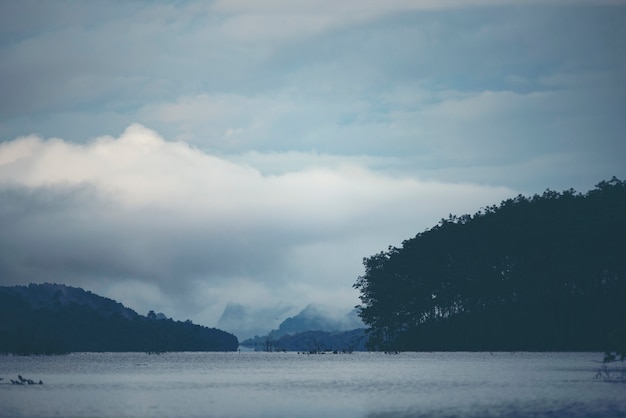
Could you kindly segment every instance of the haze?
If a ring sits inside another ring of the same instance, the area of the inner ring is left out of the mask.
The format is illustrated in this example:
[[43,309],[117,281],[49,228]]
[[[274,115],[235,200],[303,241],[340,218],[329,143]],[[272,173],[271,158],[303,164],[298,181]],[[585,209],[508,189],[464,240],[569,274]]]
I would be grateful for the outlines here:
[[78,286],[117,300],[145,315],[150,310],[214,327],[228,302],[243,305],[261,328],[271,329],[312,302],[348,311],[359,302],[352,285],[362,272],[362,258],[399,244],[451,214],[470,213],[518,194],[542,193],[545,189],[586,191],[602,179],[626,178],[626,1],[591,0],[437,1],[234,1],[32,2],[0,2],[0,285],[54,282]]

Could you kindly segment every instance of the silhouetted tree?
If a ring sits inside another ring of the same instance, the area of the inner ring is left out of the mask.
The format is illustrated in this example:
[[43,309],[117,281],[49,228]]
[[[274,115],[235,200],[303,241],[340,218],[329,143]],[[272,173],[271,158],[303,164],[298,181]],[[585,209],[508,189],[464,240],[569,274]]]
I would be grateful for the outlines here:
[[621,338],[610,336],[626,322],[626,198],[626,183],[615,178],[601,183],[584,195],[570,189],[561,193],[550,191],[529,198],[520,196],[486,208],[473,215],[450,216],[435,226],[402,243],[400,248],[390,247],[385,251],[364,259],[365,272],[354,285],[360,292],[360,316],[369,328],[371,348],[389,350],[602,350]]

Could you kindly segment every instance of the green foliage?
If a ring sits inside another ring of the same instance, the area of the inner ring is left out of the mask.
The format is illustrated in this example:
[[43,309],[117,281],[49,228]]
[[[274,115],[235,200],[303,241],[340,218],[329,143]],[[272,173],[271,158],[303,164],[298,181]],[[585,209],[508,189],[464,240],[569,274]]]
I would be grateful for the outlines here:
[[[624,333],[618,332],[626,323],[626,182],[614,179],[602,182],[584,195],[571,190],[560,193],[548,190],[543,194],[527,198],[520,195],[474,214],[444,219],[436,226],[404,242],[401,248],[391,247],[386,251],[364,259],[365,272],[353,286],[361,292],[360,316],[369,328],[369,348],[385,350],[603,350],[622,341],[622,345],[612,349],[624,354]],[[616,332],[622,337],[611,337]]]

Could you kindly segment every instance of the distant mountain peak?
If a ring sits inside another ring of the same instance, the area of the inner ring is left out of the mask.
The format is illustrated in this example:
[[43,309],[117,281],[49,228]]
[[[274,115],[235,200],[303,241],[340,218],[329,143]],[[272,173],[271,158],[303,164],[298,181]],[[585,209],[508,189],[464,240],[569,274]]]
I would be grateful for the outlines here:
[[294,316],[288,318],[280,324],[279,329],[273,333],[278,336],[298,333],[306,331],[342,331],[365,327],[363,323],[358,316],[355,310],[346,313],[341,311],[336,308],[327,306],[322,304],[313,303],[306,306],[301,312]]
[[277,306],[262,308],[251,308],[235,302],[229,302],[226,306],[216,325],[219,328],[232,332],[242,339],[249,338],[255,336],[267,334],[271,330],[276,327],[278,321],[297,311],[291,306]]

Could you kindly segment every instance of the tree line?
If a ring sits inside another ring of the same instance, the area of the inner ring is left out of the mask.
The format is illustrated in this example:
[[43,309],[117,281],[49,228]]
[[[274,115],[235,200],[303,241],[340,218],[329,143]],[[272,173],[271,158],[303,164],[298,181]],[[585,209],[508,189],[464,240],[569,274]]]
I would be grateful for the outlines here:
[[[227,332],[194,324],[190,321],[181,322],[170,319],[157,319],[153,313],[147,317],[126,309],[109,310],[102,308],[120,304],[90,293],[80,292],[90,299],[84,303],[73,301],[61,303],[57,300],[45,301],[39,308],[32,298],[44,285],[31,285],[27,287],[0,287],[0,353],[31,354],[59,354],[73,352],[155,352],[178,351],[235,351],[238,347],[238,341],[235,336]],[[94,309],[92,305],[99,305],[102,309]],[[130,312],[134,315],[125,315],[126,311]]]
[[606,350],[624,355],[626,349],[626,183],[614,177],[609,181],[603,181],[584,195],[571,189],[559,193],[551,190],[531,197],[518,196],[481,210],[473,215],[450,216],[435,226],[403,242],[401,248],[393,247],[364,259],[365,272],[353,286],[360,291],[359,314],[369,329],[369,348],[381,350],[543,350],[551,351]]

